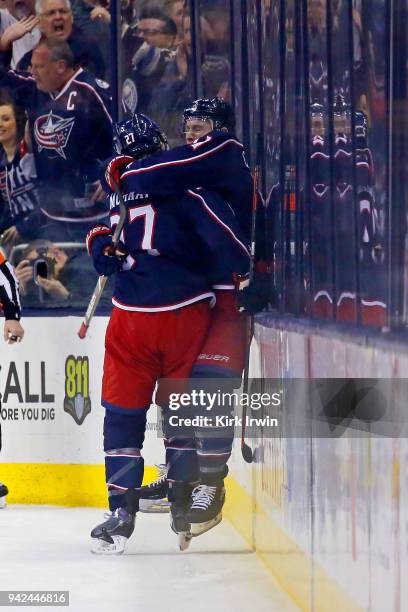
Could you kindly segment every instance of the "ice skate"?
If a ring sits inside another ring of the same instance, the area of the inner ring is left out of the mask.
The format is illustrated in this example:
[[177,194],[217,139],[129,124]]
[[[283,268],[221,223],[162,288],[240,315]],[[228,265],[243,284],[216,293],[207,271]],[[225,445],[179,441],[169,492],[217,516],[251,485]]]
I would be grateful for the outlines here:
[[171,527],[173,531],[177,534],[178,538],[179,551],[185,551],[189,547],[191,540],[193,536],[191,532],[191,528],[190,524],[186,520],[186,509],[180,510],[175,507],[175,505],[172,505],[171,514]]
[[96,554],[108,554],[106,555],[122,554],[126,547],[127,542],[134,530],[136,515],[128,513],[124,508],[120,508],[112,512],[106,513],[105,516],[107,520],[94,528],[91,533],[92,543],[91,551]]
[[0,509],[6,507],[6,497],[9,491],[6,485],[0,482]]
[[184,551],[188,548],[192,538],[191,528],[189,523],[186,519],[187,514],[191,500],[192,485],[182,482],[172,482],[169,490],[169,494],[171,518],[171,528],[178,537],[178,543],[180,551]]
[[219,524],[222,519],[222,510],[225,500],[225,489],[222,481],[213,485],[201,484],[195,487],[191,495],[193,501],[185,518],[191,526],[191,533],[193,537],[199,536]]
[[157,479],[151,483],[140,488],[140,497],[139,508],[141,512],[150,513],[167,513],[170,509],[170,504],[167,498],[168,491],[167,474],[167,466],[164,464],[157,465],[159,474]]

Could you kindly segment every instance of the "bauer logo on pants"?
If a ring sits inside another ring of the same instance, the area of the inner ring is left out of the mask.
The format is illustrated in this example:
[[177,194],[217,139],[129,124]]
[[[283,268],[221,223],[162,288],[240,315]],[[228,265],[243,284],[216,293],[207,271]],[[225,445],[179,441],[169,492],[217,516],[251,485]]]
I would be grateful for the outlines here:
[[85,356],[81,356],[75,357],[71,355],[66,359],[65,366],[65,386],[64,411],[70,414],[78,425],[82,425],[86,417],[91,411],[91,401],[89,395],[89,359]]

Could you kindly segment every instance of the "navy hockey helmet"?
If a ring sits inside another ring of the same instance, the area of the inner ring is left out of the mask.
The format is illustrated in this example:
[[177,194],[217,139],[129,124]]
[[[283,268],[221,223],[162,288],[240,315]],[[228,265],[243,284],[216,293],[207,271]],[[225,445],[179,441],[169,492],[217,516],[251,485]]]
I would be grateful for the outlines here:
[[195,118],[203,120],[212,120],[213,124],[213,129],[219,130],[223,128],[227,129],[230,132],[234,130],[235,123],[233,110],[230,104],[220,97],[213,97],[215,98],[207,99],[203,98],[196,100],[188,107],[183,111],[183,130],[185,130],[186,123],[188,119]]
[[123,119],[114,125],[113,132],[114,147],[117,154],[122,154],[131,156],[136,159],[144,155],[150,154],[162,148],[167,148],[167,137],[158,125],[148,117],[140,113],[129,114],[128,112]]

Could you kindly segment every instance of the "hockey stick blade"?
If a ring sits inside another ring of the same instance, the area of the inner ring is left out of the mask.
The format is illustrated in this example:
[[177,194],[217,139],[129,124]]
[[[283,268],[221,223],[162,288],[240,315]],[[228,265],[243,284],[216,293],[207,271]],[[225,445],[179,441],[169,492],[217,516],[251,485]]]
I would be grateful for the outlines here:
[[243,458],[246,463],[252,463],[254,459],[254,455],[252,450],[247,443],[244,442],[241,446],[241,453]]

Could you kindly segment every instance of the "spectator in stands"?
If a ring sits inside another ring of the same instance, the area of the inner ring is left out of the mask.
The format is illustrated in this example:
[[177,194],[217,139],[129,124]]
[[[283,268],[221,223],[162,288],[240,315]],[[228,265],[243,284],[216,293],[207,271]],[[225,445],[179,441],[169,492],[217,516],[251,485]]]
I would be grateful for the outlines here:
[[183,39],[183,26],[184,2],[183,0],[165,0],[163,7],[163,12],[176,24],[177,30],[177,35],[175,45],[177,45],[181,43]]
[[99,40],[100,38],[100,33],[98,27],[100,24],[109,25],[111,21],[111,16],[107,6],[103,6],[100,2],[100,0],[76,0],[73,6],[74,25],[75,24],[79,26],[83,33],[90,33],[92,37]]
[[[37,45],[41,37],[41,32],[39,26],[39,20],[35,13],[35,0],[7,0],[6,10],[0,10],[0,15],[1,19],[0,26],[0,51],[4,54],[11,53],[11,67],[15,69],[23,56]],[[10,59],[8,58],[4,61],[9,65]]]
[[106,68],[105,76],[106,80],[110,81],[110,28],[111,16],[109,10],[109,1],[106,5],[100,0],[76,0],[73,4],[74,27],[79,28],[83,35],[97,42],[100,51]]
[[43,230],[43,235],[58,241],[83,240],[88,229],[106,216],[106,204],[98,179],[100,166],[99,161],[110,156],[112,148],[112,122],[109,112],[111,97],[107,86],[82,69],[75,67],[71,49],[64,40],[43,40],[33,52],[32,65],[32,75],[17,74],[12,71],[0,70],[0,86],[7,87],[13,91],[17,103],[27,109],[37,171],[41,211],[47,223]]
[[[171,146],[178,144],[180,137],[180,123],[179,118],[184,109],[194,98],[194,85],[193,80],[191,22],[190,16],[187,11],[183,16],[183,41],[178,47],[175,53],[167,65],[160,82],[151,95],[151,114],[162,127],[168,136]],[[207,55],[207,39],[205,33],[207,27],[201,27],[201,48],[202,52],[201,67],[205,96],[210,98],[215,97],[223,97],[229,100],[229,82],[230,66],[228,60],[221,56]]]
[[126,42],[135,44],[137,49],[131,60],[131,65],[125,75],[123,90],[124,103],[131,112],[137,111],[150,115],[151,111],[152,93],[159,84],[167,65],[174,55],[174,46],[177,34],[177,29],[175,23],[158,9],[154,7],[141,12],[136,31],[138,38],[132,38],[132,32],[133,28],[129,28]]
[[[93,269],[85,250],[76,249],[69,251],[69,247],[64,248],[47,240],[38,239],[30,243],[23,252],[23,259],[15,266],[15,272],[20,284],[20,293],[24,307],[54,306],[59,307],[83,307],[87,305],[97,280],[97,276]],[[109,304],[109,292],[106,292],[103,303],[105,307]]]
[[[36,5],[36,12],[39,18],[39,24],[43,39],[56,40],[62,40],[67,42],[72,50],[75,65],[80,66],[87,69],[91,72],[98,78],[103,79],[106,71],[106,67],[100,50],[97,41],[92,39],[89,35],[85,35],[73,22],[73,16],[69,0],[37,0]],[[18,69],[24,70],[28,69],[31,63],[32,50],[19,61]]]
[[176,45],[177,29],[175,22],[158,8],[154,7],[150,9],[148,7],[141,13],[138,21],[137,28],[139,35],[147,45],[162,49],[174,49]]
[[193,79],[191,31],[191,18],[187,12],[183,17],[183,41],[178,47],[175,53],[167,63],[161,79],[151,96],[151,103],[150,114],[162,127],[169,139],[171,146],[179,145],[180,137],[180,117],[184,109],[194,98],[194,84]]
[[[23,259],[15,266],[15,272],[20,284],[20,293],[23,299],[23,305],[28,306],[38,305],[42,303],[51,301],[55,303],[62,303],[67,301],[69,297],[69,291],[58,277],[63,269],[68,259],[66,252],[47,240],[36,240],[29,244],[23,253]],[[34,262],[39,262],[43,265],[34,266]],[[44,291],[39,291],[39,286]]]
[[1,244],[7,248],[19,243],[31,240],[37,235],[39,222],[38,195],[36,187],[36,172],[33,154],[29,150],[28,142],[24,135],[27,118],[25,112],[13,103],[0,100],[0,224]]
[[228,56],[230,48],[230,23],[228,9],[219,3],[209,2],[205,3],[200,12],[202,21],[201,28],[204,24],[206,39],[206,53],[218,56]]

